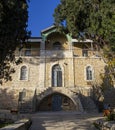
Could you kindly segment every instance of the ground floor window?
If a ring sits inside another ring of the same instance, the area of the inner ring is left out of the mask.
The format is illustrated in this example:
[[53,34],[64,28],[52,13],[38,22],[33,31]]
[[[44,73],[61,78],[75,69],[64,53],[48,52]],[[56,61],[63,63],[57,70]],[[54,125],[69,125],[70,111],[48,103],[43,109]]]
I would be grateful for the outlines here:
[[86,80],[93,80],[93,71],[91,66],[87,66],[86,69]]

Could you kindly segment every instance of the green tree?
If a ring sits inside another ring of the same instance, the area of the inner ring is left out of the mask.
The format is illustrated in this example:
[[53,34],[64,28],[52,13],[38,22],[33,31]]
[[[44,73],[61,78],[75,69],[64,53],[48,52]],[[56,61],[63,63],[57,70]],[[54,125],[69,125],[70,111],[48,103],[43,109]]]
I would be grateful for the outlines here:
[[8,80],[12,78],[11,77],[10,74],[14,72],[14,69],[11,68],[10,65],[11,62],[15,62],[17,63],[19,60],[16,62],[14,52],[17,46],[18,47],[23,47],[24,43],[25,45],[26,38],[27,40],[30,34],[31,33],[27,30],[28,14],[28,0],[0,0],[0,79],[4,78],[4,79]]
[[79,38],[84,39],[88,38],[93,40],[103,52],[102,55],[108,65],[109,71],[107,71],[108,75],[112,74],[112,79],[114,78],[115,81],[115,0],[60,0],[60,4],[56,7],[54,14],[55,24],[59,30],[59,31],[63,31],[64,33],[68,33],[72,35],[73,37],[78,39]]
[[60,4],[59,4],[55,10],[54,16],[55,20],[55,24],[60,27],[61,27],[65,30],[70,33],[75,37],[78,37],[82,31],[83,33],[84,31],[86,37],[97,40],[102,43],[105,42],[111,44],[112,49],[115,49],[115,43],[114,45],[115,39],[115,1],[113,0],[71,0],[61,0]]

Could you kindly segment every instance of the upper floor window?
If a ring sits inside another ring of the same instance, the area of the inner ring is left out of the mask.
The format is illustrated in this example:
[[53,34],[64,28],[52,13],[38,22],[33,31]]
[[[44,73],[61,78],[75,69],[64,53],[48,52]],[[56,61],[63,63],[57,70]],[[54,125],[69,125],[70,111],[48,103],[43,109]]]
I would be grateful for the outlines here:
[[31,54],[31,50],[25,50],[25,56],[30,56]]
[[87,66],[86,69],[86,80],[93,80],[93,71],[91,66]]
[[53,44],[53,49],[57,50],[61,49],[61,43],[60,42],[56,42],[54,43]]
[[59,65],[54,65],[52,68],[52,86],[55,87],[62,87],[62,71]]
[[27,67],[26,66],[22,66],[20,72],[20,80],[27,80]]
[[83,57],[87,57],[88,55],[88,46],[84,45],[83,44],[82,55]]
[[27,45],[25,49],[25,56],[31,56],[31,45]]
[[82,55],[83,57],[87,57],[88,55],[88,50],[87,49],[83,49],[82,51]]

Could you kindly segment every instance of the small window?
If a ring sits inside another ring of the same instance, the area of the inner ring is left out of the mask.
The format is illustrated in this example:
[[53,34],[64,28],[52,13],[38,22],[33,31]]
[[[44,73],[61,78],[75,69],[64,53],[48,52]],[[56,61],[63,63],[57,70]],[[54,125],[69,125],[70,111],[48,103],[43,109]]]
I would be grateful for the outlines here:
[[29,46],[26,46],[25,52],[25,56],[31,56],[31,45],[27,45]]
[[31,50],[25,50],[25,56],[31,56]]
[[66,97],[64,97],[63,103],[68,103],[68,98]]
[[56,42],[54,43],[53,44],[53,49],[57,50],[61,49],[61,43],[60,42]]
[[89,66],[87,67],[86,68],[86,80],[93,80],[93,73],[92,68],[93,67]]
[[20,75],[20,80],[27,80],[27,67],[26,66],[22,66],[20,72],[21,70]]
[[82,55],[84,57],[88,57],[88,46],[84,45],[83,44]]
[[82,56],[84,57],[88,57],[88,50],[87,49],[83,49],[82,52]]

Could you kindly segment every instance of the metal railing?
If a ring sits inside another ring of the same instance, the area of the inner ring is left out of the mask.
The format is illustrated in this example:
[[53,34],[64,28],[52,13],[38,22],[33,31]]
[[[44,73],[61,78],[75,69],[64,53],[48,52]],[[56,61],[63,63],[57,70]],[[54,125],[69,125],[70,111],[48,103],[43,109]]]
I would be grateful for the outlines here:
[[15,55],[18,56],[30,57],[35,56],[40,56],[40,50],[38,49],[22,49],[21,51],[17,50],[16,49]]
[[71,49],[73,50],[68,49],[64,50],[65,49],[61,50],[51,50],[53,49],[47,50],[42,50],[44,49],[40,50],[39,48],[37,49],[22,49],[21,51],[17,50],[16,49],[15,55],[18,56],[31,57],[35,56],[39,57],[43,54],[45,56],[55,56],[53,57],[58,56],[64,56],[66,54],[70,54],[71,56],[71,54],[75,57],[82,57],[80,56],[84,57],[93,56],[100,57],[99,52],[97,50],[85,49],[87,50],[81,49]]

